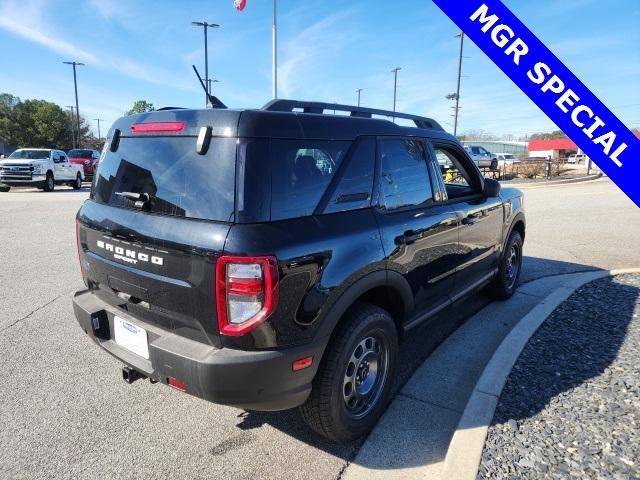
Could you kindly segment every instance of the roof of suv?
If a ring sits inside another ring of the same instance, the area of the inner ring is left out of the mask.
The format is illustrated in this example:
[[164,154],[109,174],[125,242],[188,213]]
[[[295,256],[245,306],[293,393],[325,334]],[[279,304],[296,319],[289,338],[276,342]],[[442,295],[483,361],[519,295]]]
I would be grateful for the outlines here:
[[[198,135],[200,127],[211,126],[213,136],[279,138],[294,138],[348,140],[364,135],[386,135],[425,136],[456,141],[455,137],[449,134],[433,119],[395,112],[344,105],[288,100],[274,100],[260,109],[169,109],[122,117],[115,122],[112,129],[119,129],[122,136],[131,136],[131,126],[136,123],[159,122],[184,122],[185,126],[176,134],[185,135]],[[392,117],[413,121],[417,127],[402,126],[391,121]],[[332,115],[333,111],[343,113]],[[145,136],[137,132],[135,136]]]

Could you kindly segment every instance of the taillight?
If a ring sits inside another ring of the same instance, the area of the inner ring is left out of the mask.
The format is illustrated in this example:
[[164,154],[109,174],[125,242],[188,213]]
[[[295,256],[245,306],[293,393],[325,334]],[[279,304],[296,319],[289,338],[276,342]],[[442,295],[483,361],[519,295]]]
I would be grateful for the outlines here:
[[148,123],[138,123],[132,124],[130,128],[132,133],[142,133],[165,132],[177,132],[182,131],[185,127],[185,122],[150,122]]
[[278,302],[278,270],[276,258],[271,256],[250,257],[236,256],[223,256],[217,259],[216,270],[216,290],[217,312],[219,329],[221,334],[235,336],[243,335],[254,329],[266,320],[274,311]]

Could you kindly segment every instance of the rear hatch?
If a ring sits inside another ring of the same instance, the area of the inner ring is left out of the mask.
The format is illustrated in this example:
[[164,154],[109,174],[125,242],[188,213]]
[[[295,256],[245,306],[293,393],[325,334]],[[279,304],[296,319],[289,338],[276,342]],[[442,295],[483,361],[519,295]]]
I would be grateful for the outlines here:
[[[94,294],[116,310],[121,310],[144,322],[201,342],[219,346],[215,299],[215,261],[222,253],[229,228],[234,220],[234,199],[236,139],[231,137],[213,137],[205,154],[196,153],[197,125],[189,125],[187,120],[178,132],[148,131],[142,134],[132,133],[131,123],[142,123],[139,117],[129,117],[118,122],[111,131],[100,160],[90,196],[78,213],[78,233],[82,271],[85,281]],[[111,137],[121,135],[114,147],[110,147]]]

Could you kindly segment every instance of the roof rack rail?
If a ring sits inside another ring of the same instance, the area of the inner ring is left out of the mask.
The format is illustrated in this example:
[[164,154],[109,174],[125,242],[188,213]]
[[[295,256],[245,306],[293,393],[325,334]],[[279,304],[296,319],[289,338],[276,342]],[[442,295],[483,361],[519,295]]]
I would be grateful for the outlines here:
[[350,116],[365,118],[370,118],[374,115],[412,120],[418,128],[430,129],[444,131],[441,125],[436,121],[431,118],[391,111],[339,104],[321,102],[303,101],[283,99],[274,99],[263,106],[262,110],[267,111],[271,111],[292,112],[296,109],[301,109],[303,113],[323,114],[325,110],[350,112]]

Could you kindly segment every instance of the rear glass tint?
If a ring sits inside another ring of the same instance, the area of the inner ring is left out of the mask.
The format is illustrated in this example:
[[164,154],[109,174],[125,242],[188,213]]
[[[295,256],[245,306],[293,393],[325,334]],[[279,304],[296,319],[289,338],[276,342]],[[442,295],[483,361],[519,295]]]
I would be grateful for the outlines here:
[[257,139],[247,139],[242,141],[239,147],[237,205],[239,222],[254,222],[282,220],[312,215],[338,168],[351,142],[341,141],[295,140],[275,139],[271,140]]
[[196,154],[196,137],[165,137],[121,138],[117,152],[106,150],[104,158],[100,161],[91,197],[97,202],[122,208],[135,209],[134,202],[117,193],[146,193],[152,198],[143,210],[153,213],[217,221],[234,221],[234,191],[236,140],[232,138],[213,138],[206,155]]
[[93,154],[93,150],[83,150],[76,149],[68,152],[68,157],[78,158],[91,159]]

